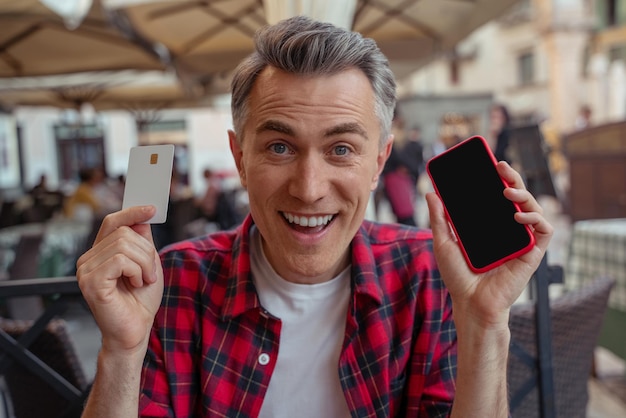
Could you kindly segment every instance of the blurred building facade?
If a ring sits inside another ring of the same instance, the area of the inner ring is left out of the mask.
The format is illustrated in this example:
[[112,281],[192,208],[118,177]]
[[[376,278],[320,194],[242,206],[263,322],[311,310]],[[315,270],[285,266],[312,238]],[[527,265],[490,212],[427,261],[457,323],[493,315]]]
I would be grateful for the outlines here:
[[[87,114],[70,110],[36,107],[18,107],[10,114],[0,114],[4,134],[0,133],[0,154],[8,154],[7,165],[12,170],[3,169],[0,178],[0,200],[4,197],[10,199],[33,186],[41,174],[46,174],[50,187],[59,188],[68,193],[77,185],[77,175],[81,168],[101,167],[111,179],[127,172],[129,148],[133,146],[166,143],[175,143],[175,167],[195,193],[200,193],[204,186],[202,171],[208,166],[218,172],[236,172],[234,162],[230,154],[226,130],[233,128],[229,106],[217,105],[211,108],[177,109],[165,109],[155,112],[109,111]],[[16,137],[6,136],[7,133],[17,132]]]
[[[592,110],[591,123],[596,124],[622,120],[626,115],[626,0],[521,0],[506,15],[481,27],[459,44],[453,53],[440,57],[401,83],[399,94],[406,101],[413,99],[425,100],[438,98],[490,96],[492,101],[504,103],[508,107],[516,123],[541,123],[549,125],[550,129],[561,135],[574,130],[577,116],[584,105]],[[483,119],[476,127],[478,131],[485,128]]]
[[[591,123],[596,124],[625,119],[626,110],[626,0],[520,0],[506,15],[482,26],[457,46],[454,52],[438,58],[399,83],[400,109],[408,127],[420,124],[425,144],[436,142],[444,114],[451,112],[464,116],[468,123],[467,134],[482,134],[488,129],[490,105],[495,102],[505,103],[518,123],[542,123],[556,138],[575,129],[577,116],[585,104],[591,109]],[[227,101],[219,107],[211,109],[167,110],[160,112],[148,127],[149,135],[144,130],[139,133],[135,115],[122,111],[87,115],[86,123],[95,125],[96,138],[79,138],[88,158],[75,157],[81,163],[87,163],[91,157],[99,158],[110,177],[125,173],[129,146],[173,140],[179,145],[181,169],[187,171],[190,186],[200,192],[203,187],[202,170],[208,166],[216,170],[230,170],[235,167],[229,152],[226,131],[232,124]],[[67,155],[59,150],[73,148],[64,146],[58,125],[86,122],[80,117],[57,109],[19,108],[10,114],[0,115],[0,130],[11,132],[15,124],[19,129],[19,140],[0,136],[0,162],[7,160],[0,175],[0,190],[14,187],[31,188],[45,172],[52,187],[62,186],[67,172]],[[171,132],[156,131],[175,127]]]

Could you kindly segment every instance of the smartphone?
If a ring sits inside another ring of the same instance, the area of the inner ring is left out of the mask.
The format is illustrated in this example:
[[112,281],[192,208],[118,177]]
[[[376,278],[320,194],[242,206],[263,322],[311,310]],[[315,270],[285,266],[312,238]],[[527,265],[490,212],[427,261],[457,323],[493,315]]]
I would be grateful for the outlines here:
[[124,191],[122,208],[145,205],[154,205],[157,213],[145,223],[157,224],[165,222],[167,218],[174,153],[174,144],[139,146],[130,149],[129,160]]
[[455,234],[468,265],[475,272],[484,272],[502,264],[527,252],[535,245],[534,237],[528,226],[520,224],[513,218],[519,207],[504,196],[503,191],[507,186],[496,170],[496,160],[485,139],[478,135],[465,140],[427,161],[427,171],[436,192],[443,203],[448,220]]

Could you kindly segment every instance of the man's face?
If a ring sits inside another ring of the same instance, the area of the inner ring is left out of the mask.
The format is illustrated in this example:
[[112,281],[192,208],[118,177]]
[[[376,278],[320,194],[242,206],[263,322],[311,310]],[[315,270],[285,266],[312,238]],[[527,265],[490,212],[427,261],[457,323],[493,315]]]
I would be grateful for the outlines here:
[[380,148],[380,124],[374,112],[374,95],[369,82],[361,71],[353,69],[335,75],[310,77],[298,76],[269,67],[260,74],[250,95],[248,117],[245,124],[243,140],[239,143],[231,131],[230,142],[242,183],[248,192],[251,213],[263,239],[264,252],[277,273],[287,280],[300,283],[317,283],[329,280],[349,264],[349,244],[362,222],[371,191],[375,189],[381,171],[390,149],[391,140],[384,148]]

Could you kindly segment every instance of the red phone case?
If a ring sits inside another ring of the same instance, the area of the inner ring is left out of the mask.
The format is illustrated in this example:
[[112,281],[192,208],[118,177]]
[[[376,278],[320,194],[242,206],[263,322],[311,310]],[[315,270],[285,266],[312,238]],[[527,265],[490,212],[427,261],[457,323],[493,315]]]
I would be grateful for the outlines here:
[[[472,271],[479,273],[487,271],[501,265],[507,261],[518,257],[531,250],[535,243],[534,236],[527,225],[522,225],[524,228],[528,237],[528,243],[520,248],[505,255],[486,265],[480,266],[474,265],[464,243],[463,242],[446,204],[436,180],[431,172],[431,165],[434,160],[441,158],[445,158],[448,153],[457,152],[457,153],[471,141],[480,141],[485,152],[488,156],[495,169],[497,162],[485,139],[479,136],[474,136],[463,141],[431,159],[427,164],[427,171],[436,192],[443,203],[446,216],[454,232],[465,259],[468,265]],[[502,183],[503,187],[508,187],[507,183],[498,175],[498,177]],[[516,211],[520,211],[519,205],[511,201]],[[468,209],[472,211],[477,209]]]

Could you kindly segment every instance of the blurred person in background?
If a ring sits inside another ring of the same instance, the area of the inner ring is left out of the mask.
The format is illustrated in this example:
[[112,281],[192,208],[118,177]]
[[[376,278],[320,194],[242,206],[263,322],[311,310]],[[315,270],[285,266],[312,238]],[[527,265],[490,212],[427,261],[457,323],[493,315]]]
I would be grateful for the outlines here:
[[407,132],[406,141],[402,151],[407,162],[407,167],[414,183],[416,183],[419,177],[424,170],[424,148],[422,140],[422,132],[420,126],[414,126]]
[[168,198],[167,217],[164,223],[151,225],[153,235],[156,248],[159,250],[166,246],[184,238],[184,228],[186,224],[196,218],[197,213],[192,190],[190,186],[185,181],[185,176],[183,176],[174,164],[172,171]]
[[397,222],[406,225],[416,226],[415,213],[416,185],[416,178],[413,174],[418,172],[421,161],[408,154],[405,150],[409,142],[405,130],[405,124],[403,119],[396,110],[392,125],[392,130],[394,137],[393,145],[389,156],[386,162],[382,173],[383,187],[384,195],[389,202],[393,213]]
[[116,195],[120,202],[123,201],[124,191],[125,187],[126,177],[124,174],[119,174],[119,175],[115,177],[115,178],[111,184],[111,188],[114,194]]
[[98,184],[103,181],[102,171],[94,168],[84,168],[79,171],[79,183],[77,187],[66,201],[64,210],[66,217],[77,220],[90,221],[95,217],[99,216],[102,212],[103,208],[95,189]]
[[428,157],[431,158],[443,152],[467,138],[470,134],[469,126],[465,117],[457,113],[450,112],[444,115],[441,120],[438,132],[438,138],[432,145],[432,147]]
[[207,167],[203,171],[203,176],[205,183],[205,191],[196,201],[200,215],[209,222],[217,222],[218,204],[222,191],[221,178],[214,171]]
[[588,128],[591,126],[592,110],[590,106],[585,104],[580,107],[579,112],[575,120],[575,130],[583,130]]
[[79,171],[80,182],[75,190],[66,201],[64,211],[66,217],[77,220],[90,221],[95,218],[100,219],[108,214],[121,209],[122,202],[116,193],[112,190],[102,169],[98,168],[86,168]]
[[118,180],[109,177],[104,170],[96,169],[94,173],[97,179],[93,187],[94,193],[100,204],[101,208],[101,215],[103,216],[109,213],[120,210],[122,206],[123,195],[119,197]]
[[185,182],[184,177],[174,166],[172,171],[172,175],[170,185],[170,191],[169,196],[170,202],[173,201],[188,199],[193,197],[193,192],[190,186]]
[[48,185],[47,179],[47,175],[42,173],[40,176],[38,183],[33,186],[29,192],[35,201],[39,200],[52,191]]
[[510,159],[507,154],[510,138],[510,114],[506,106],[502,104],[494,104],[490,110],[490,124],[488,137],[486,138],[492,150],[497,161],[506,161],[510,163]]
[[25,205],[21,214],[23,222],[44,222],[54,217],[57,213],[62,211],[64,203],[65,197],[63,193],[50,187],[48,183],[48,176],[44,173],[42,173],[37,184],[32,187],[22,201]]

